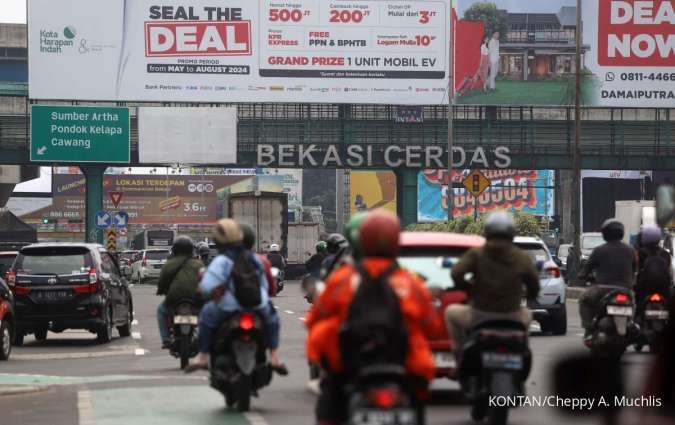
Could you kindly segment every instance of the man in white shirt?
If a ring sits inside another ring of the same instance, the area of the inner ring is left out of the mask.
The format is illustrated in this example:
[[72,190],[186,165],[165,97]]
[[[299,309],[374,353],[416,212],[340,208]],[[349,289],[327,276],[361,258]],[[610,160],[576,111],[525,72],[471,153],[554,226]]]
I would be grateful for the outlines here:
[[488,44],[488,50],[490,63],[490,67],[488,83],[488,88],[494,90],[495,90],[496,86],[496,79],[499,71],[500,47],[499,37],[500,39],[500,33],[495,31],[492,36]]

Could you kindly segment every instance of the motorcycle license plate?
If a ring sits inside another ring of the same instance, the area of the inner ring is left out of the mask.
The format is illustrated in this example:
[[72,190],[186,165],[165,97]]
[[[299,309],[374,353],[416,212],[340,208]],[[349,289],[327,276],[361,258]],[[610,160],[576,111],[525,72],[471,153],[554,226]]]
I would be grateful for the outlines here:
[[519,354],[514,354],[491,352],[485,352],[482,356],[483,367],[489,369],[512,370],[521,370],[523,367],[523,356]]
[[174,324],[179,325],[197,325],[198,323],[198,317],[196,316],[187,316],[181,315],[179,316],[174,316]]
[[633,314],[633,308],[628,306],[616,306],[611,305],[607,306],[607,313],[608,315],[619,316],[632,316]]
[[521,299],[521,307],[527,307],[527,300],[528,299],[525,298]]
[[449,352],[434,352],[433,355],[436,368],[443,368],[441,369],[450,368],[456,368],[457,364],[455,358],[453,354]]
[[651,319],[658,319],[665,320],[669,319],[669,312],[664,310],[646,310],[645,313],[645,317]]
[[358,409],[353,413],[351,423],[355,425],[417,425],[416,416],[415,412],[411,409],[375,410],[377,409]]

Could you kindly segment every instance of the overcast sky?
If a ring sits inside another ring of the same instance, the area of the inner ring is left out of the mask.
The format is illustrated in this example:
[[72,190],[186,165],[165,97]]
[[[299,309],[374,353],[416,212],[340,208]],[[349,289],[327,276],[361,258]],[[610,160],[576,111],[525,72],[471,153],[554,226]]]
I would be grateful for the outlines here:
[[0,0],[0,22],[5,23],[26,23],[26,0]]

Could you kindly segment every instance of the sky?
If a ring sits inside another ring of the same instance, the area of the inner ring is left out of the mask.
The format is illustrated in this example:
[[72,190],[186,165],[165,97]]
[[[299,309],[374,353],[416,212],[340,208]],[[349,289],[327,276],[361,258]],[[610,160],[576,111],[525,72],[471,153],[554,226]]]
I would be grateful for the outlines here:
[[0,22],[5,23],[26,23],[26,0],[0,0]]

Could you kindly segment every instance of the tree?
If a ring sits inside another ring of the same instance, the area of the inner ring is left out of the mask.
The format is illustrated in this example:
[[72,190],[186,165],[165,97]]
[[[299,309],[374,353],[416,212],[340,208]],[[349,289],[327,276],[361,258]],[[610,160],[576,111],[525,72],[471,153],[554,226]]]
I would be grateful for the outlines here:
[[[485,216],[481,216],[476,220],[469,216],[465,216],[454,220],[450,222],[422,223],[413,224],[407,227],[407,231],[434,232],[445,232],[454,233],[475,234],[482,235],[484,232]],[[516,234],[520,236],[541,236],[541,231],[537,217],[533,215],[515,212],[513,215],[514,223],[516,227]]]
[[507,18],[506,14],[500,11],[494,3],[475,3],[465,11],[464,18],[465,20],[474,21],[482,21],[485,26],[485,34],[490,37],[497,30],[500,34],[500,39],[505,40],[508,29]]

